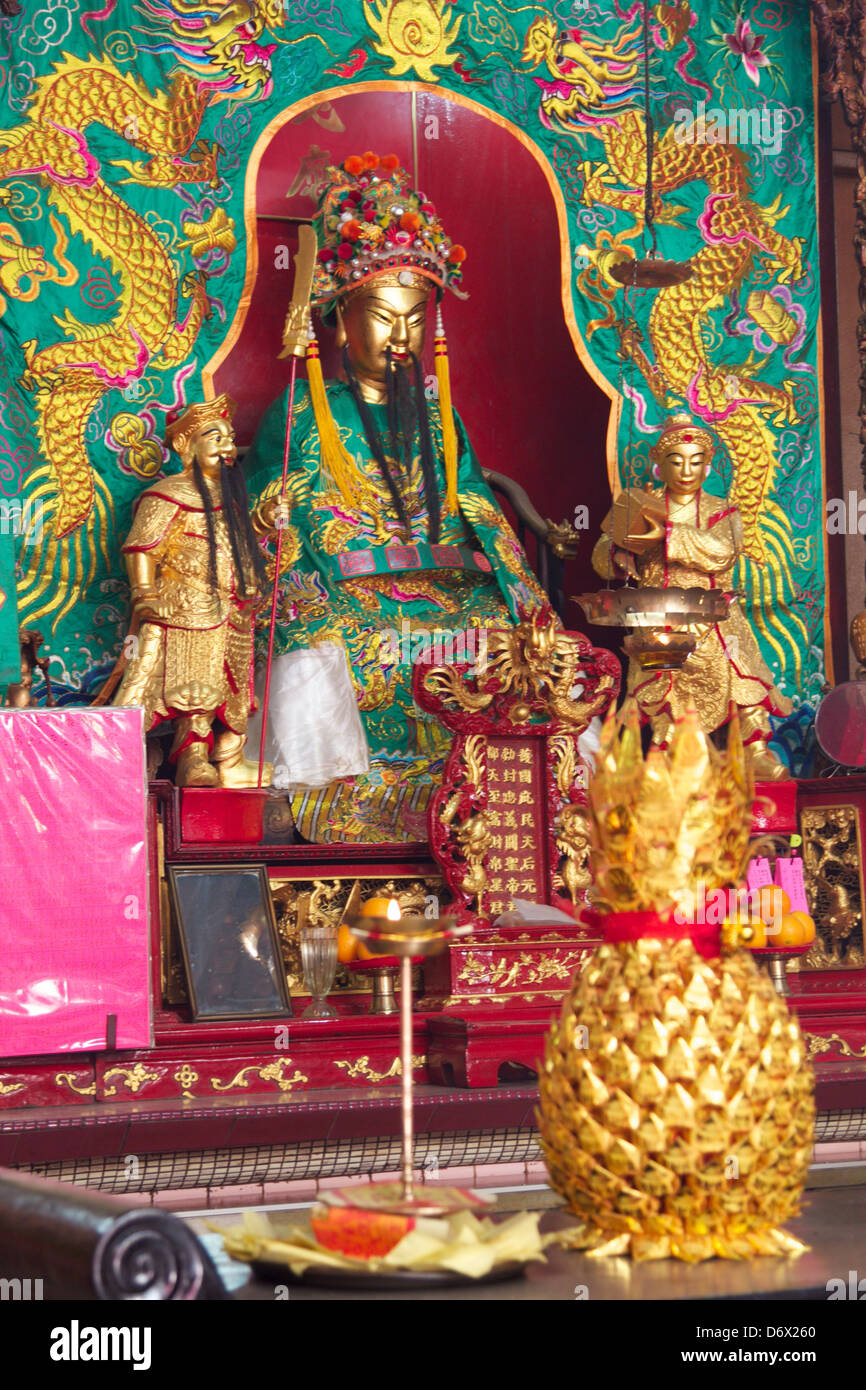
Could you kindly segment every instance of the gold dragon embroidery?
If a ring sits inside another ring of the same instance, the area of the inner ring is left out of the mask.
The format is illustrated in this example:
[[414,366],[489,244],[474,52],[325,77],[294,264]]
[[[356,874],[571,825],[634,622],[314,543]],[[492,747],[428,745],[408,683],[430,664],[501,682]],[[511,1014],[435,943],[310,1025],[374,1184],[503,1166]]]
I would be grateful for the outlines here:
[[[736,294],[757,261],[781,283],[796,281],[803,273],[803,238],[782,236],[774,225],[788,212],[779,201],[764,207],[753,196],[745,153],[735,145],[678,143],[672,126],[656,136],[653,165],[656,221],[670,221],[685,209],[666,206],[660,199],[689,184],[702,181],[708,191],[697,223],[704,245],[690,260],[692,278],[656,293],[649,319],[650,356],[634,334],[624,337],[621,350],[632,357],[662,411],[685,401],[693,413],[710,422],[728,450],[733,465],[732,496],[742,517],[746,560],[744,567],[752,617],[784,666],[786,644],[799,673],[801,652],[808,646],[806,626],[790,606],[792,591],[790,568],[795,554],[788,516],[769,495],[777,473],[776,440],[769,423],[793,423],[798,417],[791,380],[778,387],[756,377],[763,363],[748,359],[738,367],[713,363],[705,336],[710,312]],[[533,69],[544,65],[551,80],[539,79],[544,124],[574,135],[594,134],[604,144],[604,161],[584,163],[583,202],[626,210],[635,220],[634,228],[614,240],[640,235],[643,230],[646,130],[644,117],[636,108],[640,78],[640,30],[623,27],[613,43],[600,44],[587,35],[563,35],[553,18],[546,14],[529,25],[522,57]],[[591,255],[597,265],[612,256],[610,233],[602,233]],[[595,325],[613,322],[612,313]]]
[[[20,590],[22,619],[57,610],[56,625],[95,570],[96,551],[90,550],[89,574],[85,577],[80,530],[63,563],[63,581],[58,587],[55,566],[63,540],[96,516],[103,545],[111,495],[88,461],[85,431],[89,418],[106,393],[137,381],[149,366],[162,371],[186,362],[209,306],[204,281],[193,273],[181,279],[166,246],[145,218],[135,213],[104,180],[101,165],[88,144],[87,127],[99,124],[136,143],[140,161],[114,161],[129,172],[128,182],[167,189],[181,183],[217,183],[216,147],[196,139],[209,96],[190,75],[179,73],[167,92],[152,93],[133,74],[121,74],[109,60],[82,60],[65,53],[53,72],[41,78],[24,122],[0,133],[0,180],[38,176],[47,189],[47,199],[110,267],[120,286],[112,319],[95,325],[77,321],[68,310],[57,322],[66,340],[40,348],[34,339],[21,344],[27,369],[21,384],[34,392],[37,434],[46,465],[31,474],[29,500],[42,503],[41,523],[48,519],[47,537],[36,547]],[[0,186],[0,202],[8,201],[9,192]],[[189,301],[185,311],[178,301],[183,294]],[[38,606],[47,589],[51,597]]]

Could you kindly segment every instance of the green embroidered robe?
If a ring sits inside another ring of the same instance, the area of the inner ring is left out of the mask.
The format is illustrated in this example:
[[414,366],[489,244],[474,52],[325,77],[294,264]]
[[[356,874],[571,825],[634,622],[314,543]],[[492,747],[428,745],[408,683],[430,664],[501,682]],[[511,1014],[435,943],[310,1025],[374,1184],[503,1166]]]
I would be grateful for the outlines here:
[[[328,642],[344,645],[370,752],[370,773],[295,797],[294,808],[300,831],[308,840],[376,842],[426,839],[426,806],[450,746],[451,736],[433,717],[420,710],[412,696],[412,662],[431,653],[436,660],[473,660],[480,640],[478,629],[504,627],[517,618],[518,606],[533,612],[545,599],[522,550],[486,484],[462,423],[455,417],[459,446],[458,515],[448,514],[439,404],[428,402],[443,520],[438,544],[431,547],[419,451],[415,448],[409,472],[398,474],[412,533],[404,539],[388,489],[370,452],[349,387],[339,382],[328,383],[328,400],[342,439],[358,464],[363,486],[362,505],[350,508],[321,472],[317,427],[306,382],[297,383],[288,482],[291,516],[283,538],[275,655]],[[288,397],[285,392],[265,414],[245,464],[254,505],[280,492]],[[389,438],[385,405],[370,406],[386,447]],[[260,615],[258,650],[260,662],[266,650],[269,609]]]

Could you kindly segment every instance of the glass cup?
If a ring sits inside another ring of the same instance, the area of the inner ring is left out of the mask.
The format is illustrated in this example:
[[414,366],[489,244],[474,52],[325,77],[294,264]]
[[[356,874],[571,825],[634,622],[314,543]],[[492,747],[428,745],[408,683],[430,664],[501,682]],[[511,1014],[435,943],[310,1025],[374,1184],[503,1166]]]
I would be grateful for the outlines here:
[[307,926],[300,928],[300,950],[305,981],[313,1000],[302,1014],[303,1018],[325,1019],[338,1017],[338,1011],[327,1002],[327,995],[333,985],[337,967],[337,953],[338,931],[337,926]]

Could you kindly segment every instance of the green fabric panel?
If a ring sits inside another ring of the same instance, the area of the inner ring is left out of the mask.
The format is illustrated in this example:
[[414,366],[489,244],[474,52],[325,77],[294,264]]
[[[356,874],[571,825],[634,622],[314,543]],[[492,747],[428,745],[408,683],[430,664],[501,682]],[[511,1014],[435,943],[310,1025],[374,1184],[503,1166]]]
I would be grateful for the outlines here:
[[18,617],[15,587],[15,549],[12,533],[0,528],[0,690],[8,683],[19,680],[21,673]]
[[[0,496],[29,498],[45,507],[43,540],[20,548],[19,616],[44,630],[62,695],[96,683],[119,653],[127,622],[127,590],[119,555],[134,499],[168,461],[160,443],[168,408],[202,396],[201,365],[214,355],[237,311],[250,253],[244,223],[244,173],[257,138],[278,113],[313,92],[367,82],[419,81],[473,99],[528,138],[558,180],[570,243],[572,309],[594,369],[635,405],[623,414],[618,445],[624,478],[649,476],[649,445],[670,405],[686,404],[709,420],[721,439],[709,490],[732,490],[741,508],[750,552],[737,579],[762,649],[784,694],[814,703],[824,681],[824,539],[818,367],[819,285],[812,50],[808,6],[756,0],[652,6],[652,65],[659,253],[691,261],[695,274],[681,290],[638,295],[634,306],[645,369],[624,368],[615,318],[622,300],[604,269],[613,247],[634,248],[643,160],[640,6],[559,0],[547,9],[470,0],[265,0],[200,10],[189,0],[108,0],[89,9],[78,0],[34,0],[0,22]],[[592,63],[600,67],[599,85],[586,103],[580,76]],[[216,229],[210,250],[184,230],[184,222]],[[210,317],[199,321],[197,275],[207,276]],[[207,104],[196,95],[199,82],[212,83]],[[225,218],[234,221],[235,246],[225,234]]]

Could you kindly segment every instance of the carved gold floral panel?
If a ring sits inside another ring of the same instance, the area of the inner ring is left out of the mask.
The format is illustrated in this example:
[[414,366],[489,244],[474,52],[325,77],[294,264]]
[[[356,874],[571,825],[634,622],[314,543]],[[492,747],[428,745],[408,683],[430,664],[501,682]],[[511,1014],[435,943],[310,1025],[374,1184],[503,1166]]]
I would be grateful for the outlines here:
[[805,808],[801,814],[805,885],[811,913],[815,920],[817,932],[814,944],[800,962],[801,969],[815,970],[862,969],[866,963],[864,952],[862,850],[858,811],[854,805],[839,805]]

